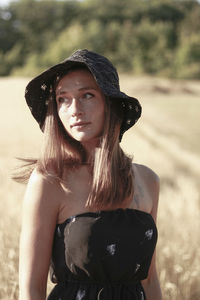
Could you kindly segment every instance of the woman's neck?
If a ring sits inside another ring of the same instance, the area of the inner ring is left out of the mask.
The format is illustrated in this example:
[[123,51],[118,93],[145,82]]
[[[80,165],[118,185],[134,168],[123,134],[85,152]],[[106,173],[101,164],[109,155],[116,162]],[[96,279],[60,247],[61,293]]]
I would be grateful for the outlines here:
[[87,162],[91,162],[93,160],[95,153],[95,151],[99,144],[99,138],[95,138],[97,139],[93,139],[92,141],[86,142],[82,142],[82,146],[83,146],[86,152]]

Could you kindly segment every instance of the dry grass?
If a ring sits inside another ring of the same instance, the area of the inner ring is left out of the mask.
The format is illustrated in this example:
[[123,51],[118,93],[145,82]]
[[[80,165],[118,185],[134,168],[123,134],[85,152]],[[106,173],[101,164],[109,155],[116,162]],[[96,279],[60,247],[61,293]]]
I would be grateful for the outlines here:
[[[199,135],[200,105],[199,101],[200,91],[199,82],[186,82],[172,81],[154,78],[136,78],[123,75],[120,82],[124,90],[141,99],[143,106],[143,117],[133,129],[126,133],[122,145],[127,152],[133,154],[136,162],[145,164],[151,167],[161,176],[161,192],[158,219],[159,238],[158,245],[158,266],[163,294],[165,300],[200,300],[200,287],[199,283],[200,273],[199,263],[200,259],[200,252],[199,248],[200,240],[200,197],[199,190],[200,168],[200,159],[198,155],[200,148]],[[1,98],[1,117],[0,121],[1,137],[0,158],[0,182],[1,186],[0,193],[1,199],[0,208],[1,212],[0,227],[0,299],[9,300],[17,300],[18,290],[18,246],[21,212],[21,206],[24,190],[24,186],[17,184],[9,179],[10,171],[15,164],[14,157],[18,156],[25,157],[37,157],[41,142],[41,133],[31,116],[23,100],[24,88],[28,80],[24,79],[5,78],[0,80]]]

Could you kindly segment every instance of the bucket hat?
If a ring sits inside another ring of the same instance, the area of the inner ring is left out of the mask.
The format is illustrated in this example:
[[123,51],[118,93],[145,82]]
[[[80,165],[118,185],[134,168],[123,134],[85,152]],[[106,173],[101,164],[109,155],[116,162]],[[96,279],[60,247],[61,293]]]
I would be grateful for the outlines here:
[[77,65],[81,65],[86,66],[93,76],[104,95],[114,101],[120,101],[123,114],[123,119],[120,131],[120,141],[125,131],[126,131],[135,124],[141,115],[141,106],[139,102],[136,98],[128,96],[120,90],[119,81],[119,77],[116,69],[109,60],[105,57],[89,50],[85,49],[75,51],[70,57],[48,69],[30,81],[27,86],[25,92],[25,98],[33,116],[39,124],[39,125],[42,130],[47,111],[48,101],[54,81],[59,78],[60,74],[64,74],[69,69]]

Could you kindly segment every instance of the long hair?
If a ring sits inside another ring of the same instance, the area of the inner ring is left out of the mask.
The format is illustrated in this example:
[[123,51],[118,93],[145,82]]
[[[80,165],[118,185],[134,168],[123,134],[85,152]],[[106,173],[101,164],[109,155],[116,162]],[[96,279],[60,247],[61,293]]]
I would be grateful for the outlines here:
[[107,98],[106,101],[105,120],[104,131],[101,139],[100,146],[96,150],[94,157],[93,170],[93,178],[91,191],[86,204],[88,206],[104,207],[114,205],[120,205],[124,200],[131,199],[133,195],[133,176],[132,159],[126,155],[121,148],[119,142],[119,138],[122,116],[120,108],[120,104],[117,99],[111,99]]
[[106,97],[105,110],[105,122],[102,136],[92,158],[91,157],[88,163],[85,151],[81,143],[72,138],[66,131],[58,115],[55,97],[55,87],[52,91],[48,100],[48,109],[43,128],[44,136],[44,141],[42,149],[41,156],[38,160],[25,160],[30,168],[20,176],[15,176],[14,179],[20,181],[24,181],[29,177],[32,170],[36,167],[43,175],[56,178],[62,182],[63,178],[63,174],[65,170],[72,170],[80,167],[85,164],[89,164],[92,178],[92,182],[86,206],[89,207],[103,208],[111,206],[118,206],[124,201],[133,197],[133,178],[132,159],[125,154],[121,148],[119,142],[120,129],[123,118],[120,107],[120,101]]

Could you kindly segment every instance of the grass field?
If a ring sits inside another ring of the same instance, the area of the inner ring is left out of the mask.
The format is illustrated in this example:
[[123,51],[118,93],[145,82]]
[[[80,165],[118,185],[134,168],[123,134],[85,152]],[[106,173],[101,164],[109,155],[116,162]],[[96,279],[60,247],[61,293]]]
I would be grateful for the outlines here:
[[[200,286],[199,282],[200,274],[200,195],[199,191],[200,169],[200,82],[188,81],[176,81],[145,77],[141,78],[121,75],[121,85],[124,91],[140,99],[143,107],[143,116],[136,126],[124,135],[122,145],[126,152],[134,155],[135,162],[146,164],[158,173],[161,179],[161,188],[158,218],[159,237],[157,251],[158,267],[163,295],[165,300],[200,300]],[[16,164],[15,157],[38,157],[42,136],[38,126],[31,116],[23,97],[24,89],[29,79],[17,78],[0,78],[1,108],[0,128],[1,132],[0,163],[0,194],[1,198],[0,207],[0,288],[0,299],[7,300],[14,300],[18,298],[18,245],[21,216],[21,207],[25,186],[13,182],[10,178],[11,171]]]

